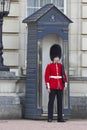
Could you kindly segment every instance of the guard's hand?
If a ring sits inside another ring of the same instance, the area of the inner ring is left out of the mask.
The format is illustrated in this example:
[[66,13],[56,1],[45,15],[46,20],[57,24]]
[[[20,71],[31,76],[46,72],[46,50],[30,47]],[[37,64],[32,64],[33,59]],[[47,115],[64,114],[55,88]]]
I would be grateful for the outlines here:
[[50,88],[47,89],[48,93],[52,92],[51,91]]
[[65,82],[65,85],[64,90],[67,90],[67,82]]

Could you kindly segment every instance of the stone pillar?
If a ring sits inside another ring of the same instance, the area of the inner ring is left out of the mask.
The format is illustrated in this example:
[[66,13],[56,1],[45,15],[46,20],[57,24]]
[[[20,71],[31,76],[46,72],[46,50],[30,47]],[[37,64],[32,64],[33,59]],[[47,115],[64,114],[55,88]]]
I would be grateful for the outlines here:
[[21,108],[20,99],[17,93],[17,88],[15,87],[17,87],[16,83],[19,79],[19,78],[15,76],[15,74],[11,72],[1,71],[0,74],[0,119],[16,119],[21,118],[22,114]]

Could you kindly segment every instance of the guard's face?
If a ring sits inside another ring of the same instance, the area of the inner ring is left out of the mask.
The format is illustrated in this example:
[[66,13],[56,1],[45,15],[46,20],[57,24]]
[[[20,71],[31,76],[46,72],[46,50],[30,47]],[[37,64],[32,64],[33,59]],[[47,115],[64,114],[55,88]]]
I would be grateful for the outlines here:
[[54,63],[58,63],[60,61],[59,57],[55,57],[53,61]]

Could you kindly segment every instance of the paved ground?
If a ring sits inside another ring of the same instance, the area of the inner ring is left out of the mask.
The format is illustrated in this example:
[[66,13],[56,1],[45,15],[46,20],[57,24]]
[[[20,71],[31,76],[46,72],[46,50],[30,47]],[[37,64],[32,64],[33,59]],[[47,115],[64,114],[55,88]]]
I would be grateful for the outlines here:
[[70,120],[64,123],[59,123],[55,121],[54,121],[51,123],[49,123],[45,120],[37,121],[39,120],[34,121],[36,120],[0,120],[0,130],[87,130],[87,120]]

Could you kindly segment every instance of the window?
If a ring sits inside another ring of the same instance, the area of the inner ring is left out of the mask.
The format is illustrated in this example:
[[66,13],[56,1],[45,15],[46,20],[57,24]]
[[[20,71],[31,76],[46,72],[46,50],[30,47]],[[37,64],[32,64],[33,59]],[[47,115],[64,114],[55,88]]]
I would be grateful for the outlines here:
[[35,12],[35,11],[39,9],[46,4],[51,3],[52,3],[59,9],[63,12],[64,12],[64,8],[65,0],[27,0],[27,14],[28,16]]

